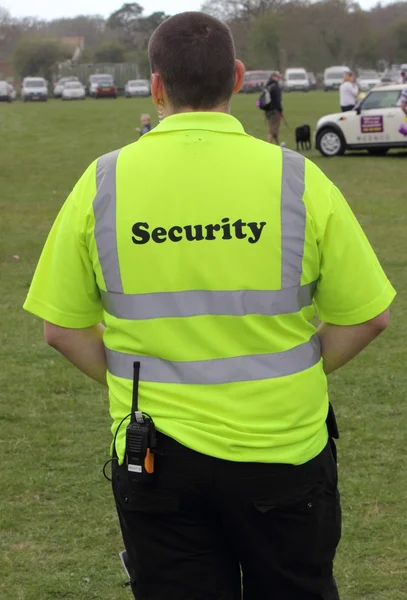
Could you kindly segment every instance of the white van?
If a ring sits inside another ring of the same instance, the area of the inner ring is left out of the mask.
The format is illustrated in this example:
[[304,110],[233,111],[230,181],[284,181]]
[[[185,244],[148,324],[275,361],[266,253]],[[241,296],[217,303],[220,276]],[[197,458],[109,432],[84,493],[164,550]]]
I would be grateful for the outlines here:
[[46,80],[42,78],[36,77],[26,77],[23,81],[21,92],[22,101],[26,102],[31,100],[46,101],[48,100],[48,89]]
[[284,79],[284,89],[286,92],[295,91],[301,91],[308,92],[310,89],[310,83],[307,72],[304,68],[290,68],[286,69]]
[[334,90],[338,90],[341,84],[343,83],[345,74],[350,71],[350,68],[346,66],[333,66],[325,69],[324,74],[324,91]]

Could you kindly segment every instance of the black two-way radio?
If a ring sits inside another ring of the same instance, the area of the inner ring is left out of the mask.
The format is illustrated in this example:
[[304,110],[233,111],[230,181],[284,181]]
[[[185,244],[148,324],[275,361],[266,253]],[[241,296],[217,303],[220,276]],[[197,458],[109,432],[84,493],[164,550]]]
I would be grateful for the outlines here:
[[132,409],[130,422],[126,429],[126,453],[125,460],[130,481],[145,481],[151,478],[154,472],[154,452],[156,444],[156,431],[154,423],[151,417],[138,409],[139,382],[140,376],[140,362],[134,362],[133,367],[133,382]]

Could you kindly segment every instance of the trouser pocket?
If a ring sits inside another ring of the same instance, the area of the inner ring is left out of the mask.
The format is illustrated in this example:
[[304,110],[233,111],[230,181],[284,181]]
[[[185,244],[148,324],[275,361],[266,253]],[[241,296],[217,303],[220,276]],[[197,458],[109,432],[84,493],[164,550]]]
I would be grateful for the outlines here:
[[116,501],[124,511],[133,511],[145,513],[159,513],[163,514],[173,512],[177,510],[179,506],[179,496],[174,490],[166,489],[158,486],[155,480],[144,482],[131,482],[127,474],[126,465],[114,466],[112,482],[113,486],[113,491]]

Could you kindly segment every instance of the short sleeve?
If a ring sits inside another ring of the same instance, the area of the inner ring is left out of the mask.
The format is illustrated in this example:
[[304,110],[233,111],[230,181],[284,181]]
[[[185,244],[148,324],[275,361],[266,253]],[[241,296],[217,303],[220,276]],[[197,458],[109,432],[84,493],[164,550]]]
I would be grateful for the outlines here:
[[63,206],[51,230],[40,258],[24,307],[28,311],[41,318],[58,326],[75,329],[89,327],[103,320],[102,304],[86,242],[86,231],[92,202],[96,192],[95,168],[93,164],[79,181]]
[[331,209],[320,245],[320,254],[321,258],[320,275],[314,298],[320,320],[330,323],[345,326],[363,323],[377,316],[386,310],[394,299],[396,293],[386,276],[370,244],[346,201],[339,190],[332,184],[330,197]]

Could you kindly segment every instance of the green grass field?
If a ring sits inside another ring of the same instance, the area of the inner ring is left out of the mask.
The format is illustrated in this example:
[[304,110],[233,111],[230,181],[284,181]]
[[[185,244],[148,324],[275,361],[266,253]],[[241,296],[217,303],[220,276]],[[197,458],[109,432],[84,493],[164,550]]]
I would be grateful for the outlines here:
[[[110,487],[100,471],[108,455],[110,437],[107,399],[104,391],[73,369],[42,341],[42,324],[21,309],[39,255],[52,222],[69,191],[88,164],[99,155],[133,141],[141,112],[152,109],[149,100],[105,100],[70,103],[26,104],[0,105],[0,305],[2,317],[0,332],[0,439],[1,443],[0,542],[0,600],[118,600],[130,598],[130,592],[120,587],[125,578],[117,556],[122,547]],[[315,150],[307,153],[343,190],[368,235],[399,294],[394,304],[391,328],[358,359],[331,378],[331,396],[336,406],[341,430],[340,450],[340,472],[344,519],[343,537],[335,567],[343,600],[402,600],[407,597],[406,441],[407,437],[405,394],[407,383],[405,340],[407,335],[406,208],[406,182],[407,154],[393,153],[383,159],[357,155],[325,160]],[[337,110],[337,94],[310,93],[286,96],[286,115],[292,127],[309,122],[314,130],[317,117]],[[242,120],[248,132],[264,138],[264,122],[253,96],[238,96],[233,103],[233,113]],[[293,133],[283,129],[281,139],[293,148]]]

